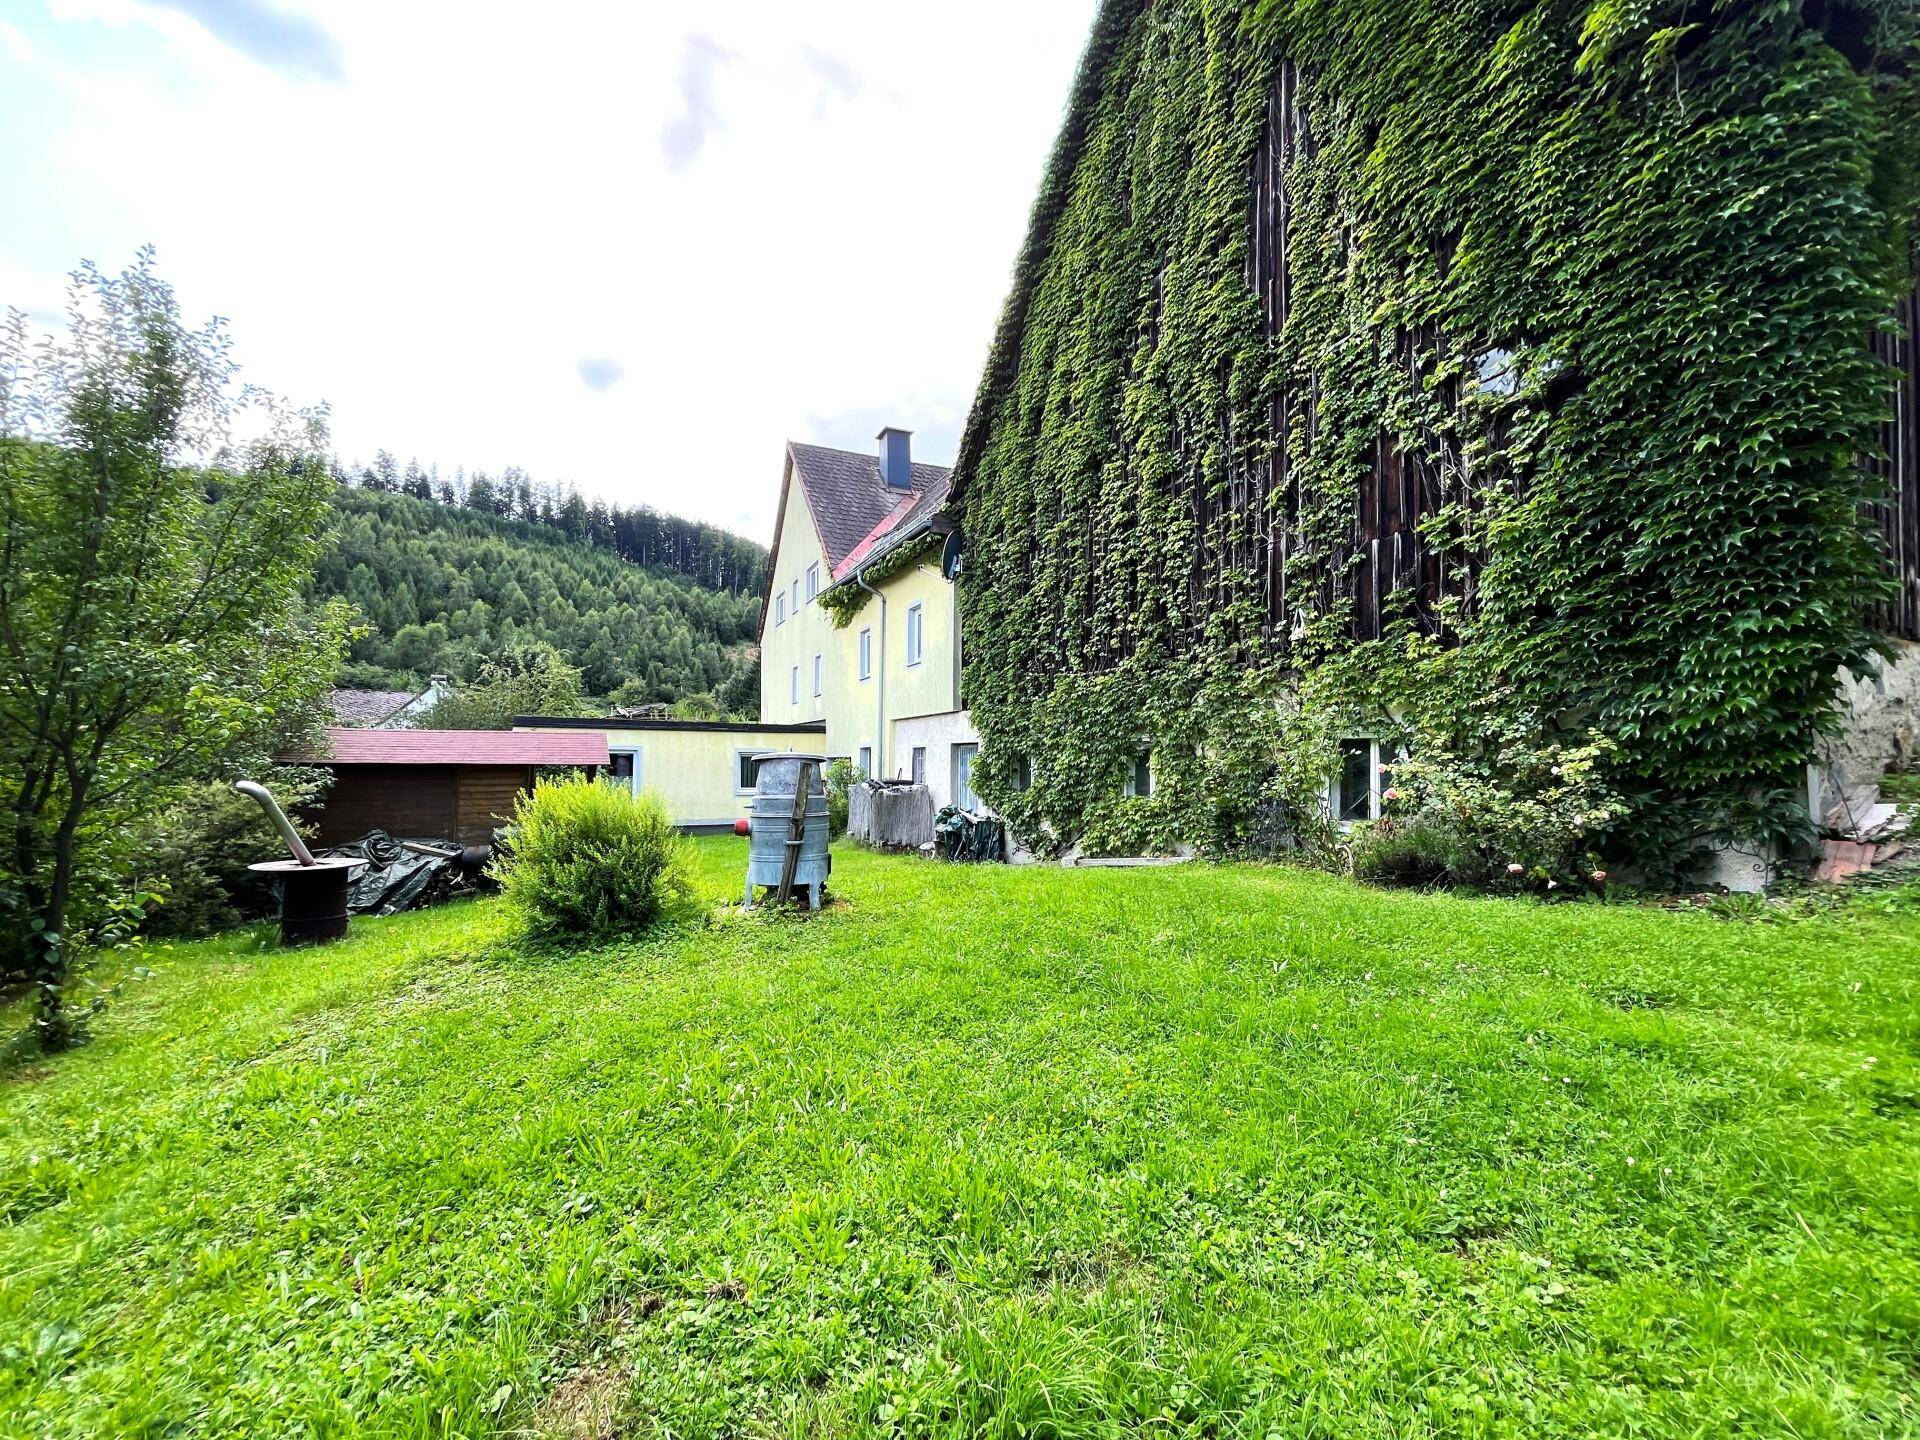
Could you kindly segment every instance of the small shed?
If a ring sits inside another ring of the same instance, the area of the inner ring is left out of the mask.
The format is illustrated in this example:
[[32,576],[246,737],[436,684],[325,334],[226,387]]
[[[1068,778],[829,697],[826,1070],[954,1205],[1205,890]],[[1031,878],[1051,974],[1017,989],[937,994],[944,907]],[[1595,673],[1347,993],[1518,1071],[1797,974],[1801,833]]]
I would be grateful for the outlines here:
[[467,846],[490,843],[494,830],[511,816],[517,794],[533,787],[538,769],[549,767],[585,768],[593,773],[610,762],[605,733],[580,730],[546,733],[329,727],[323,754],[289,757],[288,763],[326,766],[335,776],[323,804],[305,817],[317,823],[319,843],[329,846],[347,843],[377,828],[399,838],[444,838]]

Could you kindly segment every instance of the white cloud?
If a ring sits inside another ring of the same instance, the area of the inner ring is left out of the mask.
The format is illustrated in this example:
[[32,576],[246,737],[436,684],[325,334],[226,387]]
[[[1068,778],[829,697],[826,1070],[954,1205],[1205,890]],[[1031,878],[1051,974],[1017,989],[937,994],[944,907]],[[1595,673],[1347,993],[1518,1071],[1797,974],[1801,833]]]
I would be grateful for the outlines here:
[[[785,437],[844,440],[878,414],[915,430],[919,456],[944,461],[969,402],[1091,14],[1091,0],[1045,6],[986,0],[964,11],[866,1],[802,7],[762,0],[719,6],[467,5],[341,0],[306,4],[338,45],[341,84],[307,84],[246,56],[182,14],[113,0],[55,0],[67,22],[22,25],[65,101],[28,147],[50,193],[0,211],[0,302],[87,256],[114,267],[151,239],[190,313],[229,315],[248,377],[300,400],[330,400],[337,448],[349,459],[382,447],[451,469],[517,465],[623,502],[644,501],[768,537]],[[698,121],[675,169],[662,138],[688,116]],[[612,355],[625,378],[596,390],[583,366]],[[688,90],[688,60],[723,55]]]
[[35,58],[35,52],[24,34],[14,24],[0,20],[0,43],[4,45],[11,58],[22,65],[31,63]]

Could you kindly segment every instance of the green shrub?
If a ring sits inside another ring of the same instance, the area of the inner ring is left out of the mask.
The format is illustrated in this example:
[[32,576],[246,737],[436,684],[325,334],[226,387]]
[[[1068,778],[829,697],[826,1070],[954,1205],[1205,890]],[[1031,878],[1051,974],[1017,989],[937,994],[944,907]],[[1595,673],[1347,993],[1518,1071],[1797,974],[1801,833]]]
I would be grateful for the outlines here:
[[1426,887],[1446,883],[1471,883],[1470,877],[1482,868],[1456,831],[1432,818],[1417,817],[1407,821],[1383,820],[1370,826],[1358,827],[1352,839],[1354,873],[1357,878],[1376,884],[1417,887]]
[[634,796],[618,783],[574,778],[542,784],[520,797],[503,855],[492,866],[510,905],[532,933],[553,938],[598,937],[646,930],[669,910],[691,898],[691,852],[660,799],[651,793]]

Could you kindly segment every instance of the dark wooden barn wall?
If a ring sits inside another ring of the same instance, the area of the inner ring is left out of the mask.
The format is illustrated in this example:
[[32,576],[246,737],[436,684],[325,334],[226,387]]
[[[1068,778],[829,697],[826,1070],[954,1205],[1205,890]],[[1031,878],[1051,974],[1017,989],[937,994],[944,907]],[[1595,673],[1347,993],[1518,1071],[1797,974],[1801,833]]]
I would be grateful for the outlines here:
[[469,845],[489,843],[494,829],[512,812],[515,795],[533,785],[534,770],[518,766],[334,765],[334,782],[321,807],[310,816],[317,823],[319,844],[330,846],[352,842],[376,828],[399,838],[439,838]]
[[461,767],[457,784],[455,833],[450,837],[469,845],[490,843],[493,831],[512,817],[517,794],[533,787],[535,777],[532,769],[509,767]]
[[1896,310],[1898,333],[1879,333],[1873,339],[1875,353],[1899,372],[1891,393],[1891,415],[1883,424],[1877,454],[1865,462],[1882,484],[1882,498],[1868,507],[1885,536],[1899,593],[1891,603],[1874,608],[1874,624],[1885,632],[1907,639],[1920,639],[1920,284],[1916,284]]
[[[1347,544],[1290,567],[1303,543],[1298,520],[1303,502],[1293,462],[1314,444],[1318,396],[1291,392],[1277,399],[1269,416],[1269,432],[1280,439],[1268,464],[1234,476],[1225,496],[1207,496],[1194,486],[1195,546],[1193,596],[1196,615],[1232,573],[1257,577],[1266,600],[1268,638],[1289,634],[1293,611],[1309,600],[1319,609],[1351,598],[1354,639],[1377,639],[1388,621],[1404,613],[1430,634],[1441,627],[1441,602],[1451,596],[1470,612],[1480,557],[1457,546],[1445,548],[1418,527],[1452,500],[1472,504],[1470,477],[1446,440],[1432,435],[1410,451],[1385,432],[1377,440],[1373,467],[1360,483]],[[1863,460],[1883,482],[1883,498],[1867,508],[1886,536],[1900,595],[1871,613],[1875,627],[1904,638],[1920,639],[1920,287],[1918,283],[1897,308],[1898,331],[1873,336],[1874,352],[1898,371],[1876,455]],[[1283,63],[1270,96],[1266,129],[1253,165],[1247,279],[1260,300],[1267,334],[1278,338],[1290,311],[1288,168],[1316,151],[1295,68]],[[1437,348],[1437,333],[1402,334],[1398,347],[1412,384],[1420,356]],[[1209,552],[1203,537],[1216,532],[1222,508],[1242,510],[1247,523],[1227,530],[1236,539]],[[1311,587],[1308,595],[1288,595],[1288,584]],[[1442,394],[1443,408],[1459,398]]]

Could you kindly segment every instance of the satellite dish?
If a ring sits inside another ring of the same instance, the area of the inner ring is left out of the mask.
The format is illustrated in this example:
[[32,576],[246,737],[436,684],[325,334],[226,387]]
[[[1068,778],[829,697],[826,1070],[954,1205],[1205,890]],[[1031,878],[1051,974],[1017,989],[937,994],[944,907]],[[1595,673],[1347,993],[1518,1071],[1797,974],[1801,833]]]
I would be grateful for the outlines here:
[[951,582],[962,572],[964,557],[964,543],[962,533],[957,529],[948,534],[943,546],[940,565],[941,572],[944,578]]

